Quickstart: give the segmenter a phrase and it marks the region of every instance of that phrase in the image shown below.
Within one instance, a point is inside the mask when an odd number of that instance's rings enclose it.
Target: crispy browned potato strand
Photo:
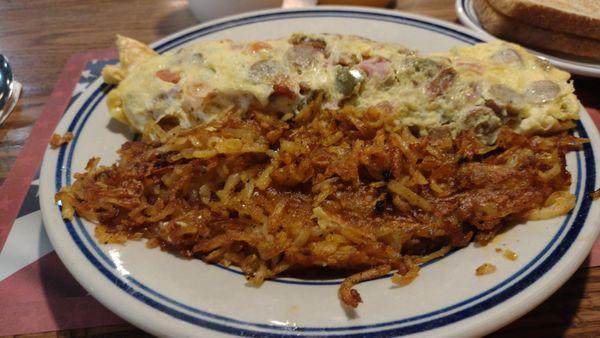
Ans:
[[[97,158],[91,159],[84,173],[76,174],[73,185],[62,189],[55,198],[62,202],[64,218],[73,217],[74,213],[96,224],[96,237],[103,243],[122,243],[128,240],[146,238],[149,246],[214,263],[239,266],[254,285],[281,274],[318,267],[351,271],[340,287],[339,296],[343,303],[355,308],[362,300],[353,286],[357,283],[395,272],[393,281],[403,286],[418,275],[418,264],[445,254],[452,248],[465,246],[471,241],[485,243],[508,223],[533,218],[553,217],[568,212],[573,206],[572,194],[567,193],[571,179],[565,167],[565,153],[581,148],[582,140],[567,134],[525,137],[503,128],[492,146],[479,141],[473,132],[464,132],[454,137],[443,129],[433,131],[426,137],[416,137],[406,126],[398,126],[377,108],[359,110],[349,107],[336,111],[319,109],[313,104],[288,121],[263,112],[231,113],[223,118],[184,130],[177,127],[167,132],[151,125],[154,140],[123,143],[118,163],[102,167]]]

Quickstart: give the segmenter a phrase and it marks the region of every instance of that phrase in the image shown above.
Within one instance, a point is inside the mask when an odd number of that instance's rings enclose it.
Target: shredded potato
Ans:
[[[393,181],[388,184],[388,189],[401,197],[406,201],[413,206],[418,207],[426,211],[430,211],[432,208],[431,204],[424,198],[415,193],[397,181]]]
[[[72,132],[66,132],[65,134],[61,135],[57,134],[53,134],[49,142],[49,144],[53,150],[54,149],[61,147],[63,145],[67,144],[72,140],[74,136]]]
[[[452,248],[463,247],[473,240],[484,244],[502,229],[508,219],[538,219],[562,215],[573,208],[575,198],[567,192],[571,178],[565,167],[565,153],[581,148],[581,141],[565,133],[552,136],[521,136],[507,129],[501,129],[494,147],[481,143],[471,130],[457,136],[415,137],[406,126],[398,126],[377,108],[362,110],[346,107],[341,110],[319,110],[313,107],[300,115],[283,120],[266,112],[256,111],[225,113],[222,118],[187,129],[176,127],[167,131],[157,124],[149,125],[154,137],[137,142],[126,142],[119,151],[120,160],[109,166],[101,166],[98,159],[90,160],[85,172],[76,174],[72,186],[65,187],[55,196],[62,206],[63,217],[72,218],[74,213],[97,224],[96,235],[101,242],[118,243],[146,237],[148,246],[213,263],[240,267],[254,286],[282,274],[300,275],[312,269],[331,269],[346,272],[348,276],[340,286],[339,297],[347,305],[356,307],[362,300],[353,285],[394,272],[393,282],[402,286],[418,276],[418,264],[443,256]]]
[[[541,220],[548,219],[560,216],[566,214],[574,208],[576,203],[576,199],[574,195],[567,191],[558,191],[552,193],[545,202],[543,207],[536,208],[530,211],[525,214],[525,218],[529,220]]]
[[[346,304],[352,307],[357,307],[362,301],[360,294],[352,287],[361,282],[377,278],[386,275],[392,268],[388,265],[382,265],[377,267],[364,271],[358,273],[350,276],[343,281],[340,287],[339,292],[339,298]]]
[[[600,189],[596,190],[594,192],[590,193],[590,198],[591,196],[592,200],[595,200],[600,199]]]
[[[491,274],[495,272],[496,272],[497,268],[493,264],[487,263],[483,263],[483,264],[476,268],[476,272],[474,273],[478,276],[481,276]]]
[[[503,256],[509,260],[514,261],[518,259],[518,254],[511,250],[507,250],[509,249],[505,250],[504,249]]]
[[[395,272],[391,279],[393,283],[399,286],[404,286],[409,284],[417,277],[420,270],[420,267],[417,265],[413,265],[408,271],[408,272],[403,275],[396,273]]]

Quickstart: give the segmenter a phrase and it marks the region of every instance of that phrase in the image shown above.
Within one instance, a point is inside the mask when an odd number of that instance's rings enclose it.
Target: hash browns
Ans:
[[[403,286],[417,276],[419,263],[445,255],[451,248],[466,246],[470,241],[487,242],[508,223],[526,219],[530,213],[545,209],[538,217],[555,217],[573,208],[569,198],[570,175],[565,167],[565,153],[579,149],[584,141],[566,133],[553,136],[523,136],[502,128],[495,144],[490,146],[478,140],[473,131],[464,132],[454,139],[445,129],[434,130],[427,137],[416,137],[407,127],[397,125],[379,108],[359,109],[348,107],[336,111],[322,110],[316,101],[288,121],[254,109],[246,113],[231,112],[221,119],[187,129],[174,128],[166,132],[156,125],[149,126],[156,139],[122,144],[119,161],[109,166],[99,165],[99,158],[91,158],[84,173],[76,174],[73,185],[62,189],[55,197],[62,202],[63,217],[73,217],[74,213],[96,224],[96,236],[102,243],[121,243],[146,237],[147,244],[182,256],[241,268],[251,283],[258,285],[268,278],[291,272],[314,268],[342,269],[350,272],[339,289],[339,298],[347,305],[355,307],[363,300],[353,287],[356,283],[395,272],[393,282]]]

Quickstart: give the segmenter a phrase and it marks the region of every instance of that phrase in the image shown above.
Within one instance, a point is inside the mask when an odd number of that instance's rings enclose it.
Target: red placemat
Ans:
[[[37,172],[49,140],[55,127],[69,104],[94,80],[99,76],[99,70],[107,60],[114,59],[116,55],[115,50],[103,50],[74,55],[65,67],[42,113],[33,128],[29,139],[23,148],[6,180],[0,189],[0,336],[17,334],[112,325],[123,323],[121,319],[93,299],[72,277],[53,251],[42,226],[37,197],[38,176]],[[600,242],[598,240],[587,261],[589,266],[600,266]],[[600,112],[592,108],[586,108],[598,127],[600,125]],[[595,102],[590,99],[583,102]]]
[[[77,54],[70,59],[60,76],[51,95],[31,132],[36,137],[30,137],[20,153],[12,169],[0,190],[0,336],[18,334],[121,324],[123,320],[101,305],[76,282],[53,251],[41,223],[41,216],[37,199],[37,173],[45,150],[57,123],[68,106],[99,74],[92,74],[91,69],[99,69],[95,65],[103,60],[116,58],[116,53],[113,49]]]

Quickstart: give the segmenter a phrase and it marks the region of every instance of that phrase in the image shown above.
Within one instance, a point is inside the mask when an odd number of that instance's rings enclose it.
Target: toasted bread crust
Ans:
[[[501,38],[513,41],[534,47],[557,51],[569,54],[600,60],[600,40],[581,37],[571,34],[555,32],[525,24],[520,21],[514,19],[506,16],[494,10],[487,0],[473,0],[473,5],[476,13],[482,25],[488,32]]]
[[[564,11],[558,8],[561,4],[556,2],[554,7],[549,2],[541,3],[536,1],[524,0],[496,0],[492,1],[488,1],[489,6],[498,12],[504,15],[530,25],[558,32],[571,34],[587,38],[591,38],[600,40],[600,10],[590,3],[586,3],[581,6],[589,6],[589,13],[578,13],[578,9],[574,5],[564,4]]]

